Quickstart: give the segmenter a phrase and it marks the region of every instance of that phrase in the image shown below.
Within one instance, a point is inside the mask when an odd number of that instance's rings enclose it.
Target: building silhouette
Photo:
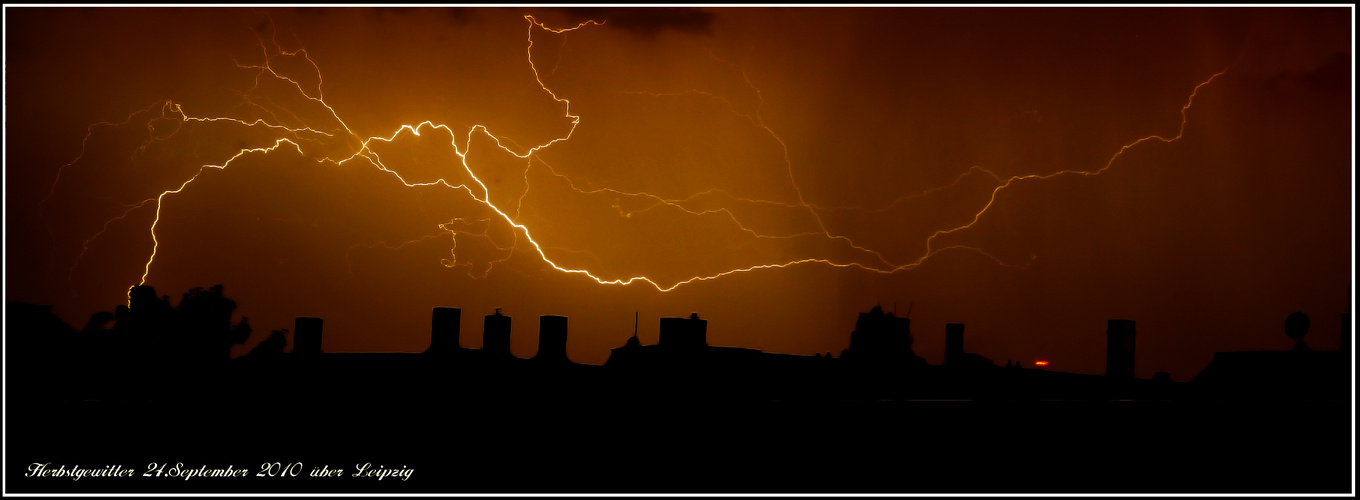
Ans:
[[[296,317],[291,354],[279,356],[245,356],[221,365],[182,361],[161,350],[133,351],[111,349],[111,332],[101,326],[119,315],[154,325],[146,311],[169,304],[148,287],[134,288],[132,310],[93,318],[83,331],[70,328],[41,306],[9,303],[10,319],[31,325],[31,335],[17,334],[13,348],[29,354],[15,366],[33,365],[36,373],[52,373],[56,381],[75,380],[97,373],[121,372],[151,376],[171,365],[189,375],[186,380],[252,388],[228,396],[271,399],[391,399],[396,398],[582,401],[702,399],[723,400],[909,400],[921,399],[1055,400],[1234,398],[1254,397],[1330,399],[1347,398],[1349,361],[1346,351],[1318,351],[1302,348],[1307,316],[1291,315],[1285,331],[1297,346],[1287,351],[1221,352],[1191,383],[1175,382],[1162,371],[1149,380],[1135,377],[1135,321],[1110,319],[1106,326],[1106,368],[1104,376],[1024,368],[1011,362],[1006,369],[965,348],[964,323],[944,325],[944,363],[932,366],[915,354],[911,321],[876,307],[859,315],[842,356],[769,353],[753,348],[715,345],[708,333],[708,320],[695,315],[659,318],[659,343],[644,346],[634,333],[600,365],[574,363],[567,354],[569,317],[545,314],[538,319],[538,347],[534,357],[518,358],[510,350],[513,319],[499,310],[484,316],[481,350],[461,346],[461,309],[442,306],[432,309],[429,348],[419,353],[333,353],[323,350],[324,319],[313,317]],[[170,384],[157,386],[85,386],[69,383],[71,393],[40,391],[29,394],[36,398],[158,398],[217,397]],[[296,379],[306,390],[275,381]]]
[[[1303,312],[1290,314],[1285,323],[1286,335],[1296,343],[1290,350],[1217,352],[1212,361],[1191,381],[1201,397],[1232,399],[1264,398],[1279,399],[1346,399],[1352,397],[1350,356],[1348,343],[1349,331],[1349,314],[1341,315],[1342,333],[1342,347],[1335,351],[1319,351],[1308,348],[1302,340],[1310,328],[1310,321]]]
[[[211,465],[259,462],[261,449],[312,466],[353,459],[416,469],[419,482],[269,480],[267,488],[370,488],[364,492],[507,492],[604,491],[730,492],[735,481],[746,491],[853,492],[964,492],[984,483],[990,491],[1179,491],[1189,479],[1202,490],[1287,491],[1305,476],[1329,493],[1350,477],[1349,442],[1336,437],[1349,428],[1349,351],[1288,350],[1221,354],[1192,382],[1173,382],[1164,372],[1147,381],[1130,372],[1134,351],[1122,347],[1132,321],[1092,325],[1087,335],[1117,346],[1104,374],[1081,374],[998,365],[968,350],[962,322],[919,335],[943,335],[946,356],[939,366],[917,361],[908,322],[877,309],[859,315],[847,350],[841,357],[771,353],[726,345],[699,315],[658,319],[662,334],[655,345],[644,345],[635,334],[613,350],[604,366],[571,362],[567,316],[540,315],[537,353],[524,360],[505,349],[516,324],[503,311],[484,316],[482,350],[461,346],[462,310],[445,306],[431,310],[429,348],[412,353],[335,353],[322,348],[327,323],[320,318],[296,318],[292,354],[240,357],[225,364],[167,370],[155,353],[127,359],[108,349],[107,317],[93,320],[97,328],[72,329],[42,306],[8,303],[6,364],[12,407],[7,449],[11,457],[78,457],[82,465],[103,459],[152,461],[172,450],[174,459]],[[32,481],[9,475],[7,481],[46,488],[146,488],[147,481]],[[177,481],[184,488],[260,488],[259,482]],[[157,424],[167,426],[152,432],[122,432]],[[98,427],[118,432],[54,432]]]

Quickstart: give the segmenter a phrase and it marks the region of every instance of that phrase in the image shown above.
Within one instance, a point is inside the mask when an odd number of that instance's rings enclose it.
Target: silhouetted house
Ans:
[[[926,362],[912,351],[913,339],[910,328],[910,319],[896,317],[894,313],[884,313],[880,306],[876,306],[868,313],[860,313],[854,330],[851,335],[850,346],[843,354],[841,359],[863,365],[894,365],[909,368],[918,368],[926,366]]]
[[[1334,351],[1283,350],[1279,351],[1244,351],[1215,353],[1214,358],[1192,381],[1205,397],[1215,398],[1314,399],[1344,399],[1350,396],[1349,353]]]
[[[1217,352],[1213,359],[1191,382],[1201,396],[1211,398],[1246,399],[1329,399],[1342,400],[1352,397],[1350,355],[1348,351],[1316,351],[1305,348],[1302,339],[1308,329],[1308,318],[1301,313],[1293,313],[1286,321],[1286,334],[1297,343],[1292,350]],[[1343,315],[1343,341],[1349,333],[1348,319]]]
[[[687,318],[660,317],[660,331],[658,344],[650,346],[641,346],[633,336],[624,347],[612,349],[610,358],[604,364],[608,367],[635,367],[658,371],[685,371],[738,368],[743,360],[752,360],[760,351],[755,349],[709,346],[707,342],[707,320],[700,319],[696,313]]]
[[[779,399],[805,396],[820,389],[817,385],[825,367],[824,360],[813,356],[764,353],[758,349],[712,346],[707,343],[707,321],[693,314],[687,318],[660,318],[659,344],[646,346],[640,344],[635,336],[630,338],[625,346],[613,349],[604,366],[616,390],[622,390],[630,397],[649,399]]]

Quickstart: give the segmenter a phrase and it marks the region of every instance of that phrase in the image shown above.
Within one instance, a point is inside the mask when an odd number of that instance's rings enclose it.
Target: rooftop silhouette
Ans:
[[[915,353],[911,320],[877,306],[858,316],[849,344],[840,356],[767,353],[755,348],[712,345],[708,336],[708,321],[693,313],[686,317],[659,317],[659,343],[643,346],[634,333],[600,365],[575,363],[567,355],[569,317],[548,314],[539,318],[537,354],[525,360],[510,353],[513,320],[498,309],[484,317],[481,350],[461,347],[461,309],[440,306],[432,310],[430,347],[423,353],[325,353],[322,348],[325,320],[299,316],[293,326],[291,353],[284,354],[288,330],[275,330],[248,355],[228,361],[226,348],[250,335],[247,318],[232,326],[233,301],[222,296],[222,286],[188,291],[176,308],[147,285],[132,288],[128,307],[94,315],[81,331],[65,325],[42,306],[8,303],[10,326],[23,357],[10,357],[13,364],[75,381],[111,372],[143,375],[172,366],[205,380],[263,381],[278,377],[347,381],[308,391],[305,397],[351,399],[409,397],[456,400],[467,399],[582,401],[691,399],[752,400],[1072,399],[1076,400],[1232,398],[1346,399],[1348,362],[1342,351],[1310,351],[1302,340],[1308,329],[1308,316],[1296,312],[1286,320],[1285,333],[1297,343],[1293,350],[1221,353],[1190,383],[1173,383],[1165,372],[1149,380],[1134,377],[1136,328],[1133,320],[1111,319],[1106,330],[1106,373],[1102,376],[1026,368],[1009,361],[1004,369],[985,357],[964,351],[964,323],[945,325],[943,365],[931,365]],[[19,391],[26,397],[68,399],[195,397],[174,383],[153,386],[95,389],[75,383],[70,390]],[[212,397],[271,398],[301,397],[279,388],[219,393]],[[360,375],[374,371],[402,380],[400,385],[386,385],[385,379]]]
[[[192,293],[214,321],[169,321],[186,309],[144,288],[130,307],[94,316],[82,331],[59,321],[46,306],[7,303],[9,400],[11,410],[7,451],[22,461],[79,456],[81,464],[186,460],[212,465],[279,459],[302,461],[309,467],[346,461],[413,467],[422,481],[413,486],[357,481],[174,482],[175,491],[372,492],[890,492],[1291,491],[1338,491],[1349,472],[1346,441],[1333,438],[1346,427],[1348,352],[1303,350],[1221,353],[1193,382],[1172,382],[1162,373],[1150,380],[1133,377],[1135,322],[1111,319],[1105,332],[1107,373],[1100,375],[1000,365],[966,350],[965,324],[952,322],[943,328],[944,364],[930,366],[917,353],[910,321],[876,307],[856,318],[850,344],[839,356],[784,354],[718,344],[699,314],[659,318],[659,342],[645,346],[635,334],[624,339],[603,365],[575,363],[567,354],[571,340],[568,316],[539,316],[537,353],[521,359],[507,349],[518,321],[498,310],[484,316],[481,349],[462,347],[462,309],[438,306],[431,311],[429,349],[408,353],[326,353],[324,318],[298,317],[290,331],[275,329],[249,354],[225,361],[221,349],[239,326],[221,321],[229,303],[217,287]],[[29,492],[162,491],[163,482],[33,482],[6,476]],[[1255,434],[1262,423],[1283,421],[1304,412],[1321,435]],[[178,332],[166,325],[198,325],[214,334],[203,344],[163,340]]]

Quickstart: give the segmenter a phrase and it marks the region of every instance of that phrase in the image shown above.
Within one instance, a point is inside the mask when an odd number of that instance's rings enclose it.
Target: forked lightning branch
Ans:
[[[931,257],[947,251],[975,251],[1000,265],[1022,267],[1029,263],[1007,263],[978,247],[963,245],[937,246],[935,242],[939,237],[971,228],[994,206],[999,192],[1021,181],[1040,181],[1063,175],[1097,176],[1113,167],[1124,152],[1147,141],[1173,142],[1183,137],[1188,111],[1200,89],[1227,71],[1220,71],[1194,87],[1180,111],[1182,121],[1175,136],[1148,135],[1125,144],[1098,168],[1013,176],[1003,179],[981,166],[970,168],[988,174],[995,184],[987,201],[965,225],[935,229],[921,244],[921,251],[915,260],[893,263],[880,252],[852,241],[848,235],[832,233],[822,221],[821,212],[827,209],[807,203],[793,173],[786,143],[755,114],[739,114],[729,102],[726,109],[744,118],[781,145],[791,187],[797,195],[797,203],[733,198],[739,202],[773,204],[806,211],[816,229],[794,234],[772,234],[755,231],[728,208],[698,210],[688,208],[687,202],[715,189],[674,200],[647,193],[628,193],[607,188],[586,190],[547,164],[536,153],[571,139],[583,117],[573,113],[570,99],[558,95],[543,82],[533,56],[534,35],[568,36],[573,31],[598,27],[606,23],[590,20],[568,28],[551,28],[527,15],[526,59],[540,88],[562,107],[562,118],[571,124],[565,134],[532,147],[511,147],[508,140],[481,123],[468,127],[460,148],[455,127],[429,121],[402,125],[387,136],[360,137],[324,98],[322,71],[303,48],[287,52],[274,40],[258,36],[263,61],[258,64],[236,64],[241,69],[255,72],[254,87],[241,93],[241,107],[255,111],[260,117],[251,119],[226,116],[207,117],[190,115],[187,103],[164,102],[134,113],[121,123],[99,123],[88,127],[80,156],[60,169],[51,191],[55,191],[66,169],[80,160],[97,125],[126,126],[146,114],[149,137],[138,151],[174,136],[182,127],[215,122],[233,123],[249,129],[266,130],[277,135],[270,147],[243,148],[220,163],[200,165],[191,177],[154,197],[125,205],[126,209],[85,241],[77,264],[95,239],[106,233],[111,224],[136,211],[154,207],[155,218],[148,229],[153,244],[139,284],[147,283],[162,243],[157,232],[167,198],[188,195],[184,191],[206,172],[229,168],[233,163],[248,155],[267,155],[284,148],[305,156],[304,149],[349,151],[349,156],[313,158],[318,163],[336,165],[363,161],[412,188],[438,186],[460,192],[486,207],[513,229],[515,241],[499,249],[507,256],[523,241],[547,264],[560,272],[580,275],[604,285],[627,285],[643,281],[664,293],[685,284],[717,279],[727,275],[808,264],[858,268],[879,273],[894,273],[916,268]],[[842,260],[812,256],[769,262],[666,282],[643,275],[614,279],[603,278],[590,269],[564,266],[551,260],[529,226],[516,220],[521,207],[503,207],[493,203],[490,189],[467,158],[476,137],[490,139],[498,148],[525,162],[526,187],[530,162],[537,160],[556,176],[566,178],[571,189],[583,195],[602,191],[647,198],[697,217],[720,211],[734,226],[754,238],[818,237],[844,244],[870,258]],[[403,132],[419,137],[422,130],[443,130],[455,138],[449,144],[469,182],[454,182],[442,177],[430,182],[412,182],[386,165],[370,144],[394,144]],[[288,109],[265,97],[254,95],[263,80],[282,85],[315,110]],[[280,57],[303,58],[315,72],[316,85],[314,89],[275,69],[271,61]],[[456,244],[458,236],[486,236],[467,230],[456,218],[430,230],[450,234]],[[309,123],[300,116],[311,113],[327,116],[323,123]],[[921,196],[959,183],[967,173],[948,184],[912,196]],[[169,133],[156,134],[164,121],[174,125]],[[713,99],[724,98],[696,89],[693,93]],[[864,213],[881,212],[884,208],[860,208]],[[632,92],[657,98],[667,94]],[[748,77],[744,83],[760,95]],[[405,244],[383,245],[393,249]],[[619,210],[622,217],[633,215]]]

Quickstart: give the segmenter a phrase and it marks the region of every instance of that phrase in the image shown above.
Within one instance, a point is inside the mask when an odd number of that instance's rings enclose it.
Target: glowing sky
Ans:
[[[911,315],[918,355],[942,363],[944,323],[966,322],[965,349],[997,361],[1047,359],[1052,370],[1103,374],[1106,319],[1137,320],[1137,376],[1165,371],[1187,381],[1218,351],[1289,348],[1283,318],[1297,310],[1313,316],[1309,346],[1334,350],[1353,281],[1351,8],[705,8],[701,9],[355,8],[5,8],[6,299],[46,304],[78,329],[93,312],[114,309],[141,280],[174,299],[190,288],[221,283],[256,330],[239,355],[296,316],[324,317],[326,351],[419,351],[427,347],[431,307],[462,307],[464,347],[481,347],[481,317],[499,307],[514,318],[512,352],[526,358],[536,351],[538,314],[570,316],[568,354],[576,362],[600,363],[631,334],[636,310],[643,344],[656,342],[658,317],[697,313],[709,320],[709,343],[806,354],[846,349],[856,314],[879,304]]]

